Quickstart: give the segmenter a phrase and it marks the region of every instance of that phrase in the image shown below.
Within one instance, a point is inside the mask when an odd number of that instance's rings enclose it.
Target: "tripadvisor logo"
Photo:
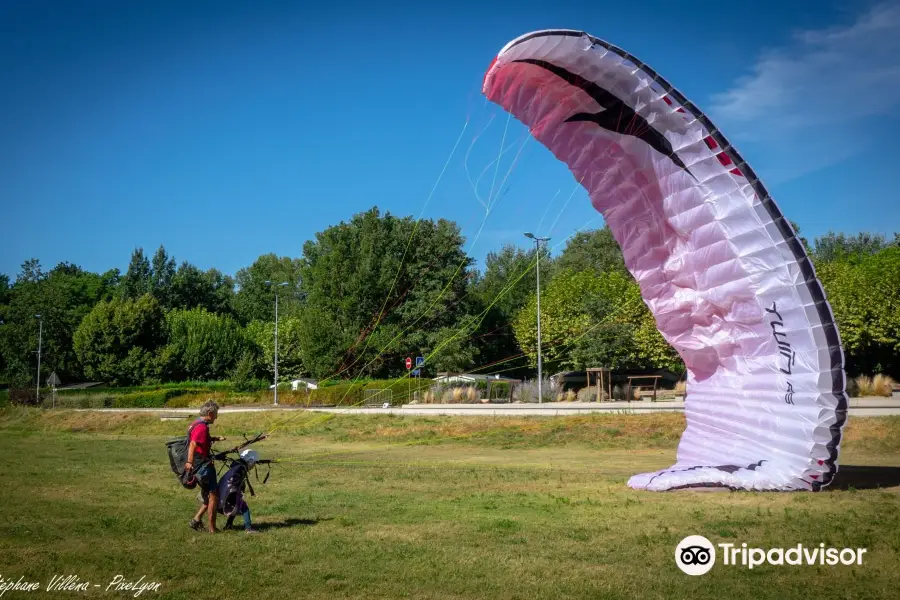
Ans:
[[[702,575],[708,572],[712,568],[716,561],[716,555],[714,546],[707,538],[697,535],[692,535],[683,539],[676,548],[675,555],[676,563],[681,570],[689,575]]]
[[[677,566],[685,573],[693,576],[705,574],[715,565],[718,547],[724,565],[745,567],[749,569],[765,564],[777,566],[824,565],[830,566],[843,565],[862,565],[863,555],[867,552],[867,548],[841,548],[825,547],[824,543],[809,548],[801,544],[788,548],[773,548],[767,549],[750,547],[746,544],[720,543],[715,546],[707,538],[697,535],[692,535],[683,539],[675,549],[675,559]]]

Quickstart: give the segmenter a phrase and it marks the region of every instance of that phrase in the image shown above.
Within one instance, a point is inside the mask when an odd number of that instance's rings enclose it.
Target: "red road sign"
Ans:
[[[412,367],[412,359],[409,357],[407,357],[405,361],[405,364],[407,369],[411,369]]]

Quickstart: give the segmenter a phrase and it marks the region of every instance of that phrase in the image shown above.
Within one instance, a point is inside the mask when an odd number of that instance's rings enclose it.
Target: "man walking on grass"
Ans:
[[[213,441],[224,441],[226,437],[211,437],[209,427],[217,418],[219,407],[216,402],[209,400],[200,408],[200,418],[194,422],[189,430],[189,447],[185,470],[194,474],[200,487],[203,500],[203,504],[195,516],[190,522],[191,527],[199,531],[202,527],[201,522],[204,512],[208,512],[209,533],[216,533],[216,521],[218,501],[216,474],[215,466],[211,458],[211,445]]]

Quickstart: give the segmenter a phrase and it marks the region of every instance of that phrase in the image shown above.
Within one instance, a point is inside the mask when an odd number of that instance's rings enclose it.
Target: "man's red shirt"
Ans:
[[[190,434],[189,441],[196,442],[196,446],[195,453],[205,458],[209,458],[212,440],[209,431],[209,425],[205,420],[199,419],[192,428]]]

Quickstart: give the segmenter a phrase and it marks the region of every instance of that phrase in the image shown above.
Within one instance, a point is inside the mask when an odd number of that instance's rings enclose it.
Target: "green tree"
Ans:
[[[167,333],[164,313],[158,301],[152,295],[146,294],[135,300],[119,298],[101,301],[87,314],[74,334],[74,348],[88,378],[118,385],[132,385],[159,379],[162,367],[156,355],[166,342]]]
[[[39,260],[35,258],[32,258],[25,261],[22,266],[22,270],[17,278],[17,282],[30,283],[36,283],[44,279],[44,275]]]
[[[300,286],[301,260],[288,257],[278,257],[274,254],[261,255],[251,266],[239,270],[231,287],[236,283],[238,290],[233,299],[234,312],[241,322],[248,323],[255,320],[274,321],[274,295],[278,289],[279,297],[279,311],[282,316],[295,315],[299,312],[300,302],[298,292]],[[287,288],[276,287],[283,282],[290,284]],[[271,281],[273,285],[267,285],[265,281]]]
[[[85,271],[76,265],[61,263],[44,275],[37,261],[28,261],[12,289],[7,290],[8,304],[4,311],[4,325],[0,334],[0,347],[7,379],[20,383],[33,381],[36,373],[39,320],[34,316],[40,314],[42,323],[41,374],[43,381],[53,370],[66,382],[82,380],[81,367],[73,350],[73,335],[82,319],[100,299],[109,297],[112,292],[103,276]]]
[[[683,370],[683,365],[676,351],[667,343],[658,330],[655,320],[641,297],[639,287],[630,275],[617,271],[610,271],[602,273],[564,271],[558,274],[542,294],[541,305],[542,350],[546,362],[563,368],[601,366],[617,369],[646,368],[667,368],[677,371]],[[514,325],[520,346],[531,359],[532,364],[536,364],[536,303],[532,299],[516,318]]]
[[[314,306],[306,306],[299,316],[301,324],[299,345],[303,363],[313,377],[322,378],[333,377],[337,374],[349,377],[357,373],[349,373],[343,369],[350,363],[347,359],[348,349],[355,343],[363,342],[364,334],[357,334],[355,339],[339,330],[336,313]],[[265,329],[263,335],[268,336],[269,330]],[[260,339],[254,335],[254,339]],[[255,324],[251,323],[248,328]]]
[[[166,323],[168,330],[168,343],[162,353],[162,360],[165,366],[165,374],[169,380],[211,380],[224,378],[235,365],[249,346],[243,328],[230,316],[212,313],[203,308],[186,310],[177,309],[166,313]]]
[[[0,274],[0,327],[6,322],[6,314],[10,297],[10,292],[9,277],[4,274]]]
[[[498,252],[489,252],[486,258],[484,273],[473,280],[471,285],[472,293],[478,304],[486,313],[475,339],[481,360],[488,364],[516,354],[518,349],[512,325],[515,316],[535,293],[536,285],[536,253],[534,249],[524,250],[512,245],[506,245]],[[541,282],[544,289],[550,277],[548,266],[550,262],[545,256],[545,250],[542,254],[542,265]],[[506,375],[521,375],[524,369],[514,369]],[[463,357],[470,354],[469,350],[461,348]],[[438,370],[456,370],[442,368]]]
[[[127,272],[121,282],[120,291],[123,298],[128,299],[136,299],[153,291],[152,269],[150,263],[144,254],[142,248],[138,248],[133,251]]]
[[[561,271],[565,270],[577,272],[584,271],[591,271],[597,273],[612,271],[627,273],[622,252],[608,225],[600,229],[576,233],[568,242],[566,247],[556,260],[554,267]]]
[[[796,235],[800,241],[807,254],[808,255],[812,256],[814,252],[813,248],[810,244],[807,238],[803,237],[801,234],[801,230],[799,224],[792,220],[788,220]]]
[[[233,277],[224,274],[215,268],[212,268],[203,273],[213,291],[209,305],[206,307],[211,311],[221,314],[233,314],[236,281]]]
[[[316,239],[305,243],[302,265],[303,288],[308,294],[304,308],[304,323],[307,353],[322,348],[326,356],[308,364],[319,377],[344,368],[347,375],[392,376],[404,373],[403,359],[409,355],[438,347],[445,331],[459,325],[475,303],[466,293],[472,261],[462,250],[463,238],[456,224],[442,219],[437,221],[395,217],[389,213],[381,215],[376,207],[317,234]]]
[[[9,298],[10,294],[9,277],[4,274],[0,274],[0,379],[6,383],[8,369],[4,355],[3,348],[3,341],[5,336]]]
[[[900,379],[900,247],[892,246],[868,255],[864,251],[836,253],[837,259],[817,264],[817,275],[822,282],[837,322],[845,354],[847,372],[852,376],[860,374],[887,373]]]
[[[232,305],[234,297],[234,279],[214,269],[205,272],[185,261],[180,265],[172,279],[171,288],[171,304],[173,308],[187,309],[202,308],[220,314],[233,314]]]
[[[830,230],[826,235],[816,238],[813,253],[814,261],[818,264],[845,259],[857,259],[875,254],[891,245],[882,234],[875,234],[864,232],[849,236],[843,233],[836,233]]]
[[[119,287],[121,285],[122,277],[119,268],[115,268],[107,271],[100,275],[101,280],[104,288],[109,294],[116,295],[120,294]]]
[[[591,318],[586,305],[586,299],[600,292],[601,280],[591,271],[564,271],[557,274],[541,295],[541,315],[542,355],[545,363],[565,366],[570,363],[569,354],[571,345],[592,326]],[[536,296],[533,296],[514,319],[513,326],[517,341],[521,349],[529,358],[532,365],[537,365],[537,315]]]
[[[176,273],[176,264],[174,258],[169,257],[163,245],[161,245],[157,250],[152,260],[151,275],[151,292],[165,309],[170,309],[174,307],[172,300],[172,283]]]
[[[303,337],[303,323],[300,317],[279,318],[278,333],[279,381],[286,381],[301,377],[310,373],[304,368]],[[263,375],[270,383],[274,375],[274,322],[253,321],[246,328],[247,336],[255,346],[256,352],[255,373]]]

